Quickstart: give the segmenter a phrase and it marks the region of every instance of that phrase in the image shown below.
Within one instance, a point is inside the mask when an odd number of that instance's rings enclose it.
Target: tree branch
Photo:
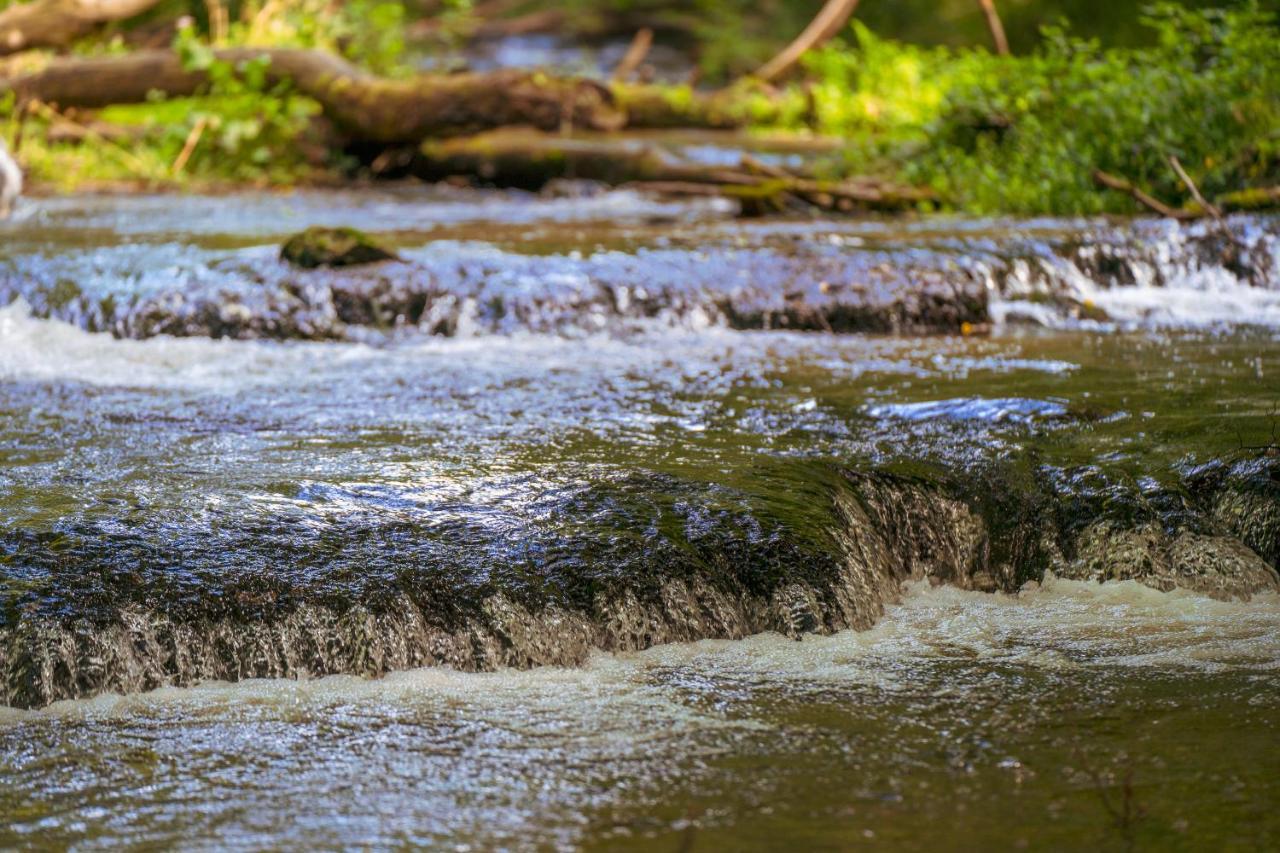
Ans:
[[[134,17],[157,5],[160,0],[35,0],[12,6],[0,12],[0,57],[33,48],[65,48],[76,40],[90,34],[101,25]]]
[[[1184,210],[1171,207],[1156,199],[1123,178],[1095,169],[1092,174],[1093,180],[1100,186],[1126,193],[1143,206],[1163,216],[1179,220],[1185,220],[1197,218],[1197,214]]]
[[[404,81],[377,78],[334,55],[315,50],[238,48],[215,51],[216,60],[238,66],[264,57],[268,59],[267,78],[273,84],[286,81],[320,104],[326,116],[353,141],[385,145],[415,143],[425,138],[462,134],[511,125],[528,125],[549,131],[567,126],[595,130],[615,130],[626,122],[609,89],[591,81],[507,70],[484,74],[424,75]],[[21,102],[36,100],[64,107],[97,108],[120,103],[145,103],[157,93],[171,97],[193,96],[207,90],[208,74],[184,68],[176,54],[168,51],[146,51],[120,57],[58,59],[40,72],[0,81],[0,95],[11,90]]]
[[[793,69],[808,51],[824,43],[833,37],[844,27],[858,6],[859,0],[828,0],[817,15],[799,36],[778,54],[754,72],[751,76],[761,81],[770,82],[785,75]]]
[[[978,0],[982,9],[992,36],[997,55],[1008,56],[1010,51],[1006,35],[997,9],[994,0]]]

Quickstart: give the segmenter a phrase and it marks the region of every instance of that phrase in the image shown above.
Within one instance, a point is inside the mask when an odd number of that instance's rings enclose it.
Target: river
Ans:
[[[1193,226],[1107,220],[737,220],[719,203],[679,204],[574,186],[551,195],[406,187],[216,197],[76,197],[28,201],[0,235],[0,665],[0,846],[375,847],[678,849],[1205,849],[1264,849],[1280,843],[1275,806],[1280,714],[1280,458],[1280,225],[1262,217]],[[357,225],[394,244],[401,260],[350,270],[294,271],[275,257],[282,237],[309,225]]]

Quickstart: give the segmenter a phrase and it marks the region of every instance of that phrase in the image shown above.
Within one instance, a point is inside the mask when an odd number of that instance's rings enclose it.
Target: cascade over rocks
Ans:
[[[1223,261],[1223,232],[1206,224],[1180,227],[1138,222],[1129,229],[1100,228],[1038,241],[980,242],[960,253],[888,246],[835,251],[821,245],[738,245],[708,240],[695,251],[674,247],[641,248],[633,253],[604,251],[588,256],[513,254],[444,256],[425,251],[405,252],[394,267],[341,265],[397,256],[343,231],[312,230],[290,240],[282,254],[294,263],[225,257],[199,262],[170,287],[119,294],[82,291],[76,283],[80,270],[30,255],[0,265],[0,304],[22,296],[36,316],[56,318],[130,339],[164,335],[248,339],[366,340],[371,331],[412,328],[431,334],[538,332],[574,333],[651,320],[680,325],[716,323],[735,329],[897,333],[952,333],[982,329],[995,320],[1035,323],[1110,319],[1091,296],[1136,287],[1157,287],[1222,275],[1253,289],[1280,290],[1280,241],[1272,221],[1243,218],[1232,221],[1234,254]]]
[[[738,491],[641,472],[592,481],[524,480],[534,494],[517,505],[458,506],[415,512],[392,509],[314,516],[299,512],[253,517],[120,520],[6,534],[0,545],[6,576],[17,578],[0,610],[0,700],[23,708],[108,691],[129,692],[209,680],[353,673],[371,675],[429,664],[468,670],[581,664],[592,650],[629,651],[669,642],[742,637],[767,630],[793,636],[871,627],[907,580],[926,580],[972,589],[1011,592],[1049,572],[1077,580],[1132,579],[1159,589],[1187,588],[1224,599],[1280,590],[1274,555],[1257,552],[1276,543],[1280,460],[1259,459],[1185,471],[1181,485],[1157,493],[1129,491],[1097,470],[1046,472],[1018,465],[938,477],[833,469],[808,463],[812,496],[786,512]],[[1236,515],[1242,500],[1271,508],[1261,520]],[[1015,502],[1028,510],[1020,517],[1007,512]]]

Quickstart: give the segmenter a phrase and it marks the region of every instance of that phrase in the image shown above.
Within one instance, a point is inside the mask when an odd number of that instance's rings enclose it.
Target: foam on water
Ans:
[[[27,303],[20,299],[0,309],[0,381],[71,382],[113,387],[200,390],[224,390],[283,381],[314,365],[317,357],[332,363],[368,357],[370,349],[357,344],[318,345],[314,344],[279,345],[198,338],[159,337],[146,340],[117,339],[105,333],[90,333],[64,322],[34,318]]]
[[[1079,247],[1071,259],[1049,256],[1040,259],[1016,261],[992,295],[990,311],[996,323],[1030,321],[1050,327],[1085,326],[1130,329],[1191,329],[1243,326],[1280,327],[1280,241],[1275,238],[1273,220],[1233,217],[1220,233],[1215,222],[1181,225],[1172,221],[1144,222],[1113,244],[1106,239]],[[1039,293],[1048,280],[1050,293],[1089,307],[1088,313],[1105,319],[1076,319],[1054,305],[1027,298]]]
[[[284,711],[342,705],[408,707],[419,705],[502,709],[556,707],[570,716],[601,711],[610,704],[612,713],[654,699],[653,673],[678,669],[709,681],[732,680],[807,690],[864,684],[887,690],[906,686],[917,669],[932,662],[957,660],[1057,670],[1129,667],[1166,671],[1280,673],[1280,597],[1264,593],[1247,602],[1217,600],[1186,591],[1161,592],[1131,581],[1100,584],[1049,578],[1041,585],[1030,584],[1017,595],[989,594],[915,582],[873,629],[793,640],[770,633],[739,640],[662,645],[635,654],[595,654],[583,669],[543,668],[468,674],[435,667],[394,673],[379,679],[338,676],[307,680],[252,680],[58,702],[38,711],[0,707],[0,722],[12,724],[44,718],[67,720],[123,719],[168,709],[204,715],[230,713],[247,706]]]

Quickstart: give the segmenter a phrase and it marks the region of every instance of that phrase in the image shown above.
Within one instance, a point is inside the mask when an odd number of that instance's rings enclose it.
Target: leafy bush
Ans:
[[[1251,3],[1233,9],[1194,11],[1168,4],[1151,7],[1143,18],[1158,38],[1150,48],[1103,50],[1097,42],[1070,38],[1061,30],[1048,31],[1043,46],[1027,57],[996,57],[984,52],[918,48],[878,40],[862,27],[857,28],[858,50],[835,48],[817,52],[809,67],[821,78],[814,96],[822,129],[848,136],[856,166],[876,162],[896,169],[904,179],[932,185],[955,206],[979,213],[996,212],[1077,214],[1133,209],[1127,197],[1098,190],[1090,178],[1094,168],[1118,174],[1175,203],[1187,197],[1167,159],[1176,155],[1209,197],[1245,186],[1280,182],[1280,37],[1274,18]]]
[[[294,94],[289,83],[271,83],[268,74],[269,60],[265,57],[232,65],[217,58],[212,48],[188,26],[179,29],[173,46],[185,68],[206,72],[209,80],[209,93],[187,106],[179,118],[160,105],[149,114],[154,126],[164,129],[158,146],[177,157],[195,133],[209,141],[191,150],[190,169],[224,178],[248,180],[266,176],[274,180],[289,180],[306,169],[297,144],[317,110],[315,103]]]

